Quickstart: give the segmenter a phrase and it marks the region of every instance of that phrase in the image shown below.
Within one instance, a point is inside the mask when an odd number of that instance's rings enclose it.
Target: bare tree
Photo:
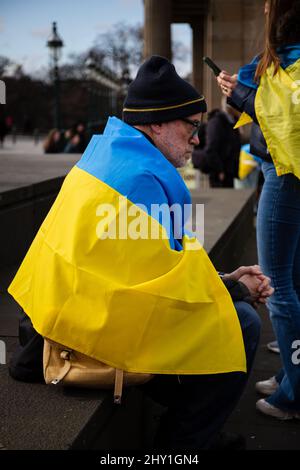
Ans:
[[[143,37],[143,29],[141,25],[130,25],[123,23],[116,23],[109,31],[100,34],[97,38],[92,52],[101,60],[103,65],[113,71],[113,72],[120,81],[130,81],[133,74],[142,61]]]
[[[0,56],[0,76],[2,76],[4,75],[7,68],[11,63],[11,61],[8,57],[2,56]]]
[[[172,41],[172,54],[173,60],[175,60],[181,62],[185,62],[186,60],[187,55],[191,54],[190,53],[190,49],[185,44],[178,40],[174,40],[176,41]]]
[[[69,55],[69,61],[62,64],[59,68],[59,75],[61,80],[76,79],[80,80],[84,79],[85,73],[85,62],[88,55],[87,52],[82,54],[76,54],[74,53]]]

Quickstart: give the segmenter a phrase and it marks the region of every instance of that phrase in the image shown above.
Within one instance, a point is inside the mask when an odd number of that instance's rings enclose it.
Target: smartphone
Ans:
[[[203,57],[203,61],[211,68],[215,75],[216,76],[218,76],[220,74],[221,70],[209,57]]]

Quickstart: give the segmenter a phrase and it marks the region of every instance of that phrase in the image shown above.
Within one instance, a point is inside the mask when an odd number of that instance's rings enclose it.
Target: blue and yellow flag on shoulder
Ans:
[[[251,64],[241,68],[238,78],[239,82],[249,87],[257,89],[255,100],[255,110],[257,119],[265,139],[278,176],[291,173],[300,179],[300,43],[283,47],[278,50],[281,63],[278,73],[274,76],[274,65],[270,66],[260,80],[259,87],[253,80],[254,75],[258,61],[257,56]],[[245,123],[245,113],[242,113],[242,119]]]
[[[238,176],[240,180],[244,180],[258,165],[256,158],[258,158],[251,154],[250,149],[250,144],[244,144],[241,148],[239,157],[239,161]]]
[[[167,221],[150,208],[166,204],[168,208],[176,203],[182,207],[190,202],[190,195],[178,172],[141,132],[115,118],[110,118],[103,135],[93,137],[81,159],[67,176],[56,200],[41,227],[10,287],[9,291],[31,319],[34,327],[40,334],[89,356],[126,371],[160,374],[207,374],[246,370],[245,354],[241,329],[234,306],[228,293],[204,250],[196,240],[184,234],[181,242],[173,236],[171,212]]]

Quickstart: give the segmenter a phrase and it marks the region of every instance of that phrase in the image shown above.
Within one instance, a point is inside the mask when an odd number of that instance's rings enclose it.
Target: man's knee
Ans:
[[[247,369],[249,374],[252,368],[253,363],[260,337],[261,321],[255,309],[249,304],[245,302],[237,302],[234,304],[236,309],[240,323],[242,331],[245,350],[247,361]]]
[[[234,303],[238,316],[241,325],[242,331],[244,336],[251,337],[252,340],[258,342],[260,334],[261,326],[261,321],[259,316],[256,311],[251,305],[243,301],[239,301]]]

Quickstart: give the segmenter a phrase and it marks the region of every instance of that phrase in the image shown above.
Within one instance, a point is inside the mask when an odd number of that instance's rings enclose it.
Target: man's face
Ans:
[[[199,145],[198,130],[196,126],[201,123],[202,117],[202,113],[197,113],[181,120],[181,119],[174,121],[161,124],[160,132],[158,136],[156,136],[155,143],[159,149],[170,162],[177,168],[184,167],[191,157],[194,146]]]

